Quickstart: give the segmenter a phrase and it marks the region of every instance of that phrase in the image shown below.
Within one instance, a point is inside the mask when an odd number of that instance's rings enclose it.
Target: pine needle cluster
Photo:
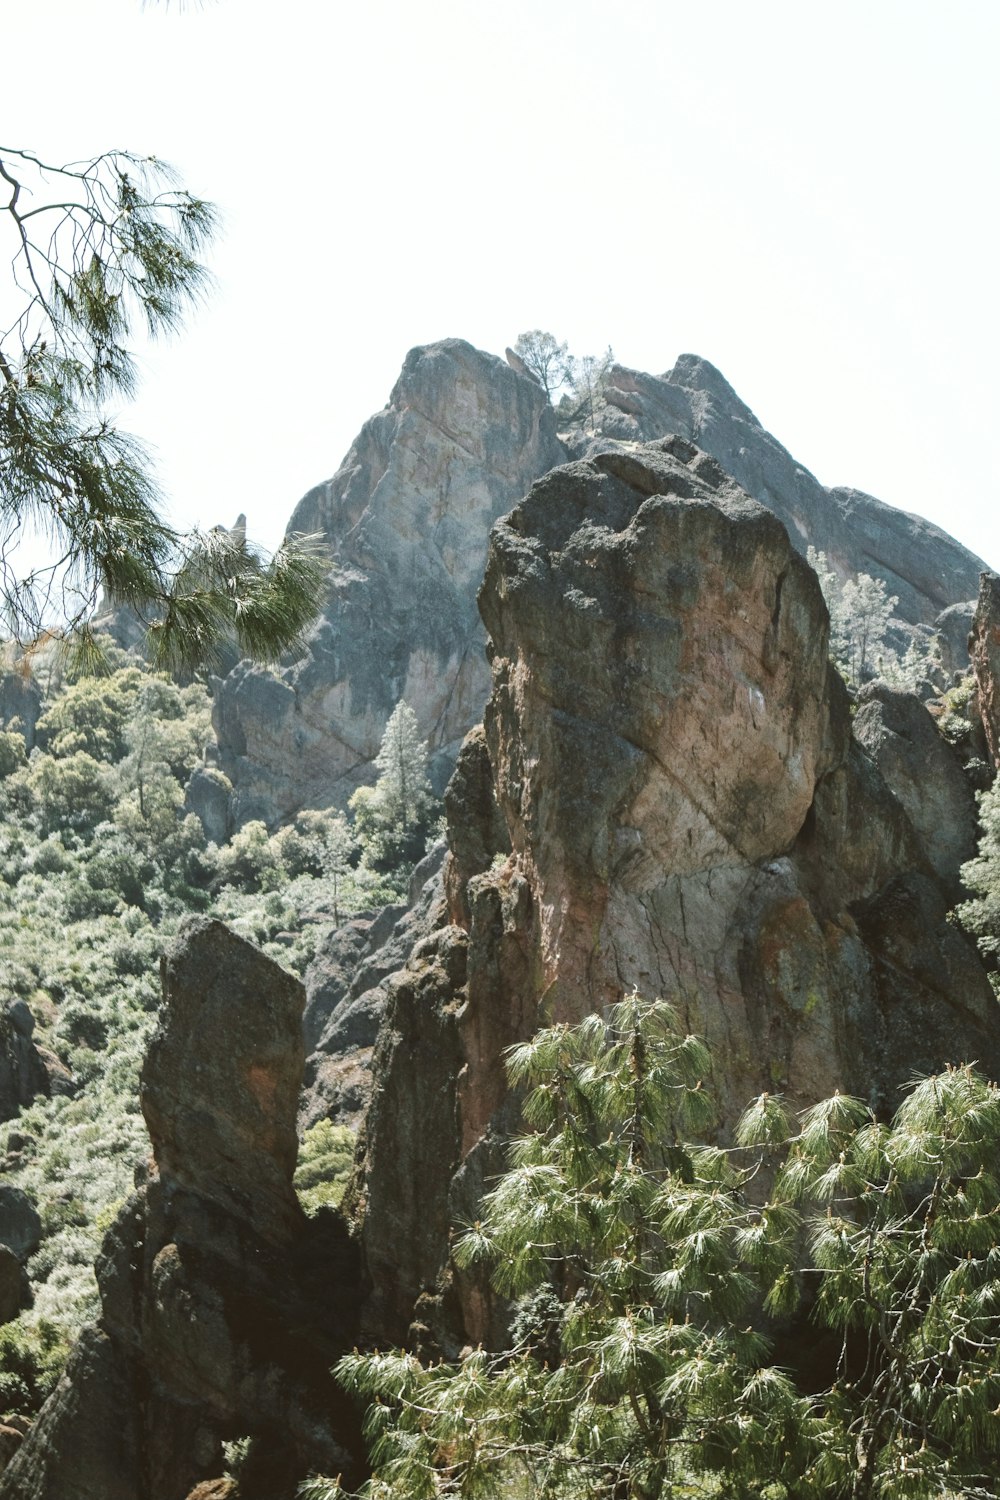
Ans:
[[[316,611],[324,568],[312,541],[291,538],[271,560],[248,546],[242,533],[184,537],[164,522],[148,456],[136,440],[119,430],[105,410],[110,398],[131,398],[136,387],[135,333],[154,337],[175,330],[210,281],[201,257],[216,223],[213,206],[179,186],[165,163],[120,150],[88,160],[54,166],[24,151],[0,146],[0,181],[8,191],[0,213],[0,240],[10,252],[12,320],[0,330],[0,631],[29,642],[54,626],[69,635],[84,625],[100,595],[155,622],[152,644],[156,665],[183,669],[195,662],[214,664],[226,641],[259,658],[270,659],[295,641]],[[38,567],[24,563],[26,534],[45,541],[48,555]]]

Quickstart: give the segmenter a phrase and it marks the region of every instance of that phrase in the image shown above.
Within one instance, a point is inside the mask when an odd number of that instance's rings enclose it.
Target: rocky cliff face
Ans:
[[[381,1087],[368,1114],[364,1169],[354,1201],[374,1291],[364,1321],[379,1338],[450,1327],[471,1338],[491,1336],[491,1308],[473,1286],[452,1283],[444,1268],[448,1224],[473,1212],[481,1184],[498,1166],[513,1107],[505,1088],[501,1051],[546,1018],[575,1019],[632,989],[672,998],[714,1049],[723,1115],[730,1122],[752,1094],[777,1087],[800,1107],[840,1087],[888,1109],[909,1076],[970,1056],[995,1073],[1000,1067],[996,1001],[974,949],[946,920],[946,890],[965,851],[959,828],[949,849],[934,848],[933,797],[959,797],[950,760],[926,758],[923,786],[915,790],[899,743],[922,706],[871,694],[864,737],[853,737],[843,686],[826,659],[827,617],[817,582],[778,521],[691,444],[677,439],[603,455],[551,472],[493,531],[480,605],[490,638],[493,686],[483,730],[469,737],[449,793],[448,907],[389,985],[387,1013],[374,1058]]]
[[[826,488],[767,431],[715,367],[695,355],[684,354],[667,374],[659,378],[615,365],[595,415],[596,437],[578,434],[573,443],[575,451],[599,450],[609,439],[644,442],[673,433],[683,435],[707,452],[752,496],[773,511],[786,526],[794,545],[803,552],[809,544],[823,551],[844,578],[864,571],[884,579],[899,601],[899,614],[910,623],[932,624],[951,605],[976,598],[981,561],[938,527],[852,488]]]
[[[327,597],[302,659],[274,673],[242,663],[217,685],[214,717],[225,770],[234,785],[235,822],[261,817],[272,826],[302,806],[343,805],[356,785],[367,779],[389,714],[401,696],[411,703],[434,753],[437,782],[443,786],[463,737],[480,718],[490,687],[475,599],[482,575],[490,526],[543,474],[573,456],[584,456],[677,434],[693,441],[784,523],[798,551],[816,545],[845,577],[864,570],[885,578],[905,620],[930,625],[948,608],[976,596],[981,562],[936,527],[853,490],[827,490],[770,435],[710,363],[686,354],[664,378],[615,366],[593,422],[556,436],[554,414],[533,379],[457,339],[411,350],[386,408],[367,422],[335,476],[306,495],[291,517],[290,530],[320,533],[330,547],[334,565]],[[956,622],[950,617],[941,626],[951,655]],[[957,640],[958,669],[965,667],[963,640]]]
[[[976,611],[970,636],[971,657],[976,684],[978,703],[989,754],[995,766],[1000,766],[1000,575],[987,571],[982,574]]]
[[[335,476],[303,498],[290,520],[290,530],[322,535],[334,561],[327,598],[302,659],[277,674],[242,663],[217,690],[215,714],[225,770],[234,782],[236,821],[262,816],[272,823],[300,807],[344,804],[354,787],[367,777],[389,715],[401,696],[411,704],[446,776],[463,735],[479,719],[489,686],[476,600],[490,527],[542,473],[564,459],[551,409],[537,384],[458,339],[411,350],[386,408],[367,423]]]
[[[343,1230],[333,1219],[306,1221],[291,1186],[296,1154],[295,1118],[302,1068],[300,983],[218,922],[194,922],[164,962],[164,1015],[143,1069],[142,1100],[156,1167],[122,1210],[106,1238],[97,1267],[103,1314],[98,1325],[84,1332],[63,1378],[0,1482],[2,1500],[184,1500],[197,1483],[222,1477],[222,1440],[250,1436],[252,1447],[243,1500],[293,1500],[297,1483],[311,1471],[352,1470],[358,1435],[327,1370],[354,1335],[357,1266]]]

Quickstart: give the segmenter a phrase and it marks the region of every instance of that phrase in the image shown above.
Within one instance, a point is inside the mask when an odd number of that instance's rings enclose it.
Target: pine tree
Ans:
[[[374,1474],[364,1493],[372,1500],[530,1496],[543,1500],[652,1500],[680,1494],[781,1500],[899,1500],[1000,1494],[1000,1091],[964,1067],[917,1084],[888,1126],[857,1100],[838,1095],[806,1112],[797,1126],[780,1100],[765,1094],[747,1109],[730,1148],[693,1143],[711,1122],[708,1054],[668,1007],[631,996],[601,1019],[547,1029],[509,1055],[510,1084],[529,1089],[522,1111],[531,1131],[512,1146],[508,1171],[484,1200],[482,1216],[455,1244],[458,1267],[489,1266],[496,1291],[516,1300],[511,1349],[428,1366],[404,1352],[350,1355],[337,1366],[342,1383],[366,1403]],[[808,1394],[768,1358],[767,1319],[793,1315],[806,1291],[818,1323],[841,1340],[831,1384]],[[340,1483],[314,1479],[301,1492],[312,1500],[337,1500]],[[775,1187],[766,1199],[757,1185],[770,1175]]]
[[[518,335],[514,345],[514,351],[543,388],[550,402],[562,385],[566,382],[568,369],[567,346],[565,342],[561,343],[549,332],[539,329],[533,329]]]
[[[218,658],[223,642],[234,637],[245,653],[269,659],[294,642],[314,614],[323,570],[312,543],[287,540],[271,560],[247,545],[243,534],[180,535],[163,520],[147,455],[107,416],[107,402],[133,394],[137,374],[130,344],[138,327],[152,336],[173,330],[206,289],[207,275],[200,258],[216,219],[211,205],[178,186],[164,163],[118,150],[58,167],[26,151],[0,146],[0,179],[9,192],[0,209],[0,230],[7,233],[15,292],[22,300],[12,324],[0,336],[0,629],[26,642],[52,629],[79,634],[79,658],[97,661],[100,652],[85,625],[100,594],[139,612],[152,626],[151,650],[156,663],[174,670]],[[18,547],[26,530],[41,532],[51,543],[51,561],[24,574]]]
[[[357,835],[362,847],[366,864],[377,870],[392,870],[411,865],[421,856],[432,819],[438,809],[428,781],[428,745],[420,737],[417,716],[405,701],[400,699],[387,724],[375,763],[380,774],[375,786],[359,788],[350,801]]]
[[[810,546],[807,550],[807,561],[817,574],[830,617],[830,656],[848,685],[855,691],[868,681],[878,677],[908,691],[917,691],[939,666],[939,658],[935,642],[914,630],[902,658],[888,639],[893,631],[901,633],[911,630],[894,614],[899,597],[890,595],[884,581],[862,572],[844,583],[830,566],[825,553]]]

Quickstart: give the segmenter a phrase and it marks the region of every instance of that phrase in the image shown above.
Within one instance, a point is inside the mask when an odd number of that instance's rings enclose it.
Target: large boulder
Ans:
[[[0,1481],[1,1500],[182,1500],[197,1484],[222,1478],[222,1440],[248,1435],[259,1451],[259,1487],[240,1488],[245,1500],[292,1500],[298,1483],[311,1472],[358,1472],[356,1423],[329,1375],[330,1364],[354,1341],[358,1286],[357,1262],[341,1226],[331,1219],[306,1220],[291,1185],[296,1153],[295,1116],[303,1059],[301,1032],[303,993],[299,982],[218,922],[199,920],[189,926],[165,960],[162,1018],[142,1071],[142,1098],[155,1164],[151,1177],[130,1198],[107,1234],[96,1268],[103,1311],[98,1325],[85,1331],[62,1380]]]
[[[215,684],[215,721],[224,770],[234,783],[233,812],[237,825],[258,817],[272,826],[303,806],[344,805],[357,784],[373,779],[373,762],[388,715],[402,696],[412,704],[431,747],[434,782],[443,787],[465,733],[480,720],[490,686],[475,603],[491,526],[543,473],[566,461],[677,434],[694,442],[785,524],[797,550],[822,549],[842,579],[864,570],[885,580],[904,620],[930,627],[944,610],[974,595],[981,562],[938,528],[852,489],[827,489],[765,429],[711,363],[687,354],[662,378],[614,366],[593,415],[558,435],[544,391],[516,358],[509,365],[454,338],[411,350],[386,408],[366,423],[335,476],[305,495],[291,518],[289,530],[319,534],[329,547],[333,566],[320,614],[300,659],[275,672],[243,663]],[[945,622],[944,653],[954,644],[955,621]]]
[[[479,718],[489,687],[476,601],[490,527],[542,473],[564,459],[550,406],[535,382],[461,340],[451,339],[410,351],[387,407],[367,422],[336,474],[302,499],[289,522],[289,531],[319,534],[330,549],[332,569],[323,610],[300,661],[276,672],[244,663],[217,687],[214,713],[224,769],[235,784],[234,811],[238,823],[259,817],[271,824],[303,806],[343,805],[359,782],[369,779],[386,723],[400,697],[412,704],[443,781],[464,734]]]
[[[448,909],[393,981],[376,1055],[379,1080],[363,1133],[362,1170],[352,1196],[373,1288],[363,1319],[376,1339],[437,1334],[443,1344],[497,1336],[496,1311],[478,1286],[450,1275],[443,1224],[474,1215],[477,1195],[502,1164],[502,1141],[517,1119],[504,1077],[504,1050],[545,1019],[575,1020],[632,989],[672,999],[712,1047],[724,1127],[758,1091],[780,1089],[797,1108],[842,1088],[889,1109],[912,1072],[970,1058],[1000,1075],[997,1004],[974,947],[946,921],[946,899],[931,856],[932,821],[923,805],[893,794],[876,761],[852,735],[846,690],[827,660],[828,618],[817,580],[779,522],[688,441],[677,439],[599,454],[546,476],[493,532],[480,606],[490,637],[493,684],[483,732],[469,737],[449,793]],[[405,1183],[420,1172],[420,1198]]]
[[[38,1249],[42,1236],[42,1225],[40,1216],[33,1202],[24,1191],[9,1184],[0,1184],[0,1245],[4,1245],[23,1263]]]

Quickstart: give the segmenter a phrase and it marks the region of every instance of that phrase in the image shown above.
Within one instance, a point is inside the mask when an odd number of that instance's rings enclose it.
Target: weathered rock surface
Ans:
[[[981,576],[977,607],[970,639],[970,654],[977,687],[978,703],[990,755],[995,765],[1000,766],[1000,575],[984,570]]]
[[[375,918],[356,918],[330,931],[305,976],[307,1001],[302,1025],[307,1055],[300,1111],[300,1128],[307,1128],[323,1117],[357,1128],[372,1091],[372,1053],[385,1012],[388,995],[386,980],[403,966],[415,943],[436,925],[444,904],[441,871],[445,850],[443,840],[415,869],[408,903],[385,907]]]
[[[19,1258],[7,1245],[0,1243],[0,1324],[4,1324],[15,1318],[22,1309],[31,1305],[31,1293],[27,1275]]]
[[[32,1040],[33,1020],[30,1028],[24,1012],[31,1013],[24,1001],[13,1001],[0,1014],[0,1121],[14,1118],[22,1107],[28,1104],[38,1095],[49,1095],[52,1091],[49,1075],[44,1058]]]
[[[410,351],[387,407],[368,421],[334,477],[305,496],[291,517],[290,530],[319,533],[329,545],[334,566],[324,607],[301,659],[276,672],[241,664],[215,684],[215,721],[224,770],[234,782],[233,813],[237,825],[257,817],[272,826],[304,806],[344,805],[355,786],[368,779],[388,714],[401,696],[410,702],[431,745],[436,784],[443,786],[464,734],[479,721],[489,688],[475,603],[490,526],[545,472],[567,460],[677,434],[694,441],[749,493],[781,518],[799,552],[814,544],[844,577],[864,570],[885,579],[905,620],[930,626],[950,607],[975,595],[981,562],[938,528],[854,490],[825,488],[768,433],[710,362],[685,354],[662,378],[616,366],[591,423],[556,436],[554,416],[538,383],[517,367],[451,339]],[[965,668],[954,619],[942,624],[944,653]]]
[[[42,695],[38,685],[29,677],[17,672],[0,673],[0,729],[15,729],[24,736],[26,749],[30,751],[35,746],[35,727],[42,710]]]
[[[480,606],[490,637],[493,683],[483,731],[467,740],[448,797],[450,857],[444,874],[449,909],[393,979],[374,1061],[381,1086],[369,1109],[353,1202],[373,1289],[363,1323],[378,1338],[418,1337],[488,1338],[496,1332],[489,1303],[473,1285],[450,1278],[444,1253],[448,1224],[474,1212],[478,1191],[501,1162],[500,1141],[512,1122],[502,1051],[546,1018],[575,1019],[630,990],[671,997],[714,1050],[723,1118],[731,1122],[752,1094],[779,1087],[797,1107],[844,1088],[888,1109],[913,1071],[969,1057],[1000,1073],[997,1003],[973,946],[945,921],[946,903],[935,869],[950,875],[962,850],[933,851],[930,811],[917,796],[898,796],[851,729],[844,687],[826,660],[828,620],[817,582],[778,521],[691,444],[679,439],[606,453],[548,474],[493,532]],[[890,744],[909,723],[911,708],[873,695],[871,737],[901,783],[906,757]]]
[[[125,1206],[106,1237],[97,1268],[103,1311],[98,1325],[84,1332],[63,1378],[0,1482],[2,1500],[183,1500],[197,1484],[222,1477],[222,1440],[249,1435],[260,1447],[259,1479],[240,1488],[244,1500],[292,1500],[297,1483],[311,1471],[351,1470],[358,1435],[328,1372],[333,1359],[354,1339],[357,1263],[341,1227],[331,1218],[306,1221],[291,1186],[296,1154],[295,1113],[302,1066],[300,984],[220,923],[199,921],[191,924],[164,962],[164,1011],[143,1071],[142,1100],[157,1169]]]
[[[863,571],[884,579],[899,601],[898,612],[907,622],[932,624],[947,607],[975,597],[982,562],[938,527],[914,515],[891,507],[854,488],[822,486],[761,424],[713,364],[695,355],[683,354],[668,373],[660,378],[615,365],[595,417],[596,437],[578,434],[573,445],[578,453],[598,452],[608,438],[641,443],[677,432],[711,455],[748,493],[772,510],[784,523],[795,546],[804,553],[809,544],[824,552],[844,578]]]
[[[41,1220],[35,1205],[24,1191],[8,1184],[0,1184],[0,1244],[7,1246],[20,1261],[24,1262],[38,1249],[42,1236]]]
[[[977,848],[978,826],[974,793],[957,756],[935,726],[933,718],[915,695],[875,681],[861,689],[853,727],[856,738],[872,758],[894,795],[899,799],[920,836],[934,870],[954,901],[960,894],[959,870],[962,864],[973,858]]]
[[[969,637],[973,627],[976,610],[976,599],[955,603],[940,614],[935,623],[935,635],[940,656],[941,666],[946,682],[951,683],[969,673],[970,669]]]
[[[303,806],[341,805],[369,771],[390,713],[401,696],[411,704],[446,778],[464,733],[478,720],[489,688],[476,604],[490,526],[543,472],[564,459],[551,408],[538,384],[458,339],[411,350],[386,408],[368,421],[335,476],[303,498],[289,522],[291,531],[321,534],[330,548],[334,567],[324,608],[301,660],[277,673],[243,664],[216,689],[215,718],[224,769],[236,785],[234,808],[238,824],[259,816],[272,823]]]
[[[192,774],[185,788],[184,803],[184,814],[195,814],[201,822],[207,842],[223,845],[231,835],[230,803],[231,785],[227,777],[215,767],[199,766]]]

